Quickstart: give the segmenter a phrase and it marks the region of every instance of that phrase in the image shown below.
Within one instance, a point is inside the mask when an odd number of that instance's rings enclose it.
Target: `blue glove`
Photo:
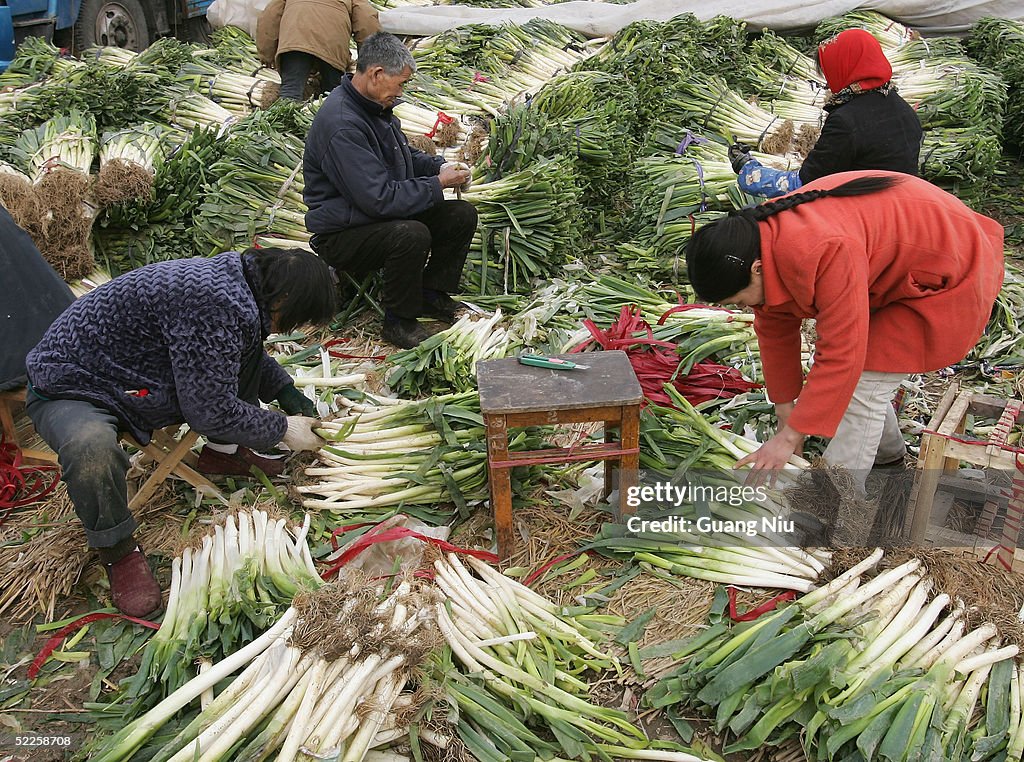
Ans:
[[[781,196],[803,186],[799,176],[799,170],[781,170],[765,167],[756,159],[750,158],[740,168],[738,176],[738,184],[741,190],[749,194],[769,198]]]

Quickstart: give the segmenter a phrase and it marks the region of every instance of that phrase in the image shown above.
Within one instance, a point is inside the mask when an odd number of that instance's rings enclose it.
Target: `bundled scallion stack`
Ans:
[[[41,210],[41,240],[36,241],[37,246],[52,266],[68,281],[78,280],[92,273],[96,266],[90,244],[90,234],[96,211],[91,202],[91,185],[90,170],[97,151],[96,123],[90,114],[72,110],[66,115],[54,117],[37,128],[24,131],[12,149],[21,166],[32,179],[35,185]]]
[[[972,56],[992,70],[1000,73],[1008,86],[1008,96],[1003,127],[1005,139],[1019,147],[1024,146],[1024,22],[988,17],[981,19],[974,24],[966,40],[966,45]]]
[[[323,423],[319,433],[331,443],[319,450],[320,464],[307,468],[305,474],[319,481],[296,487],[307,509],[331,513],[341,521],[382,520],[400,506],[404,512],[430,524],[445,523],[453,513],[444,503],[449,503],[461,514],[468,515],[468,502],[486,496],[486,458],[483,424],[475,391],[411,401],[365,395],[358,403],[340,397],[349,414]]]
[[[933,586],[917,558],[868,576],[884,555],[879,549],[830,583],[755,621],[730,628],[722,623],[714,624],[675,655],[683,663],[646,696],[654,708],[679,704],[700,708],[714,717],[716,729],[737,739],[725,747],[726,754],[774,745],[798,736],[808,758],[818,760],[850,759],[900,761],[915,759],[969,760],[1020,759],[1023,742],[1019,670],[1013,659],[1019,647],[1002,647],[994,625],[986,623],[969,630],[962,605],[950,608],[950,596],[943,592],[933,595]]]
[[[113,132],[106,132],[100,137],[100,166],[94,189],[96,200],[103,207],[136,199],[145,203],[152,198],[153,180],[157,165],[161,162],[167,150],[168,131],[155,124],[144,124]]]
[[[300,589],[318,587],[321,583],[305,540],[311,523],[308,514],[302,527],[291,526],[285,518],[271,519],[265,511],[253,510],[231,515],[195,548],[187,548],[172,561],[169,599],[160,629],[143,650],[140,668],[127,687],[125,697],[133,702],[127,714],[132,718],[195,677],[194,665],[199,658],[220,660],[252,640],[278,619]]]
[[[188,682],[89,754],[97,762],[119,762],[138,754],[155,762],[183,762],[198,759],[216,760],[326,758],[357,762],[366,758],[372,747],[384,746],[410,733],[402,718],[415,716],[421,697],[406,688],[412,674],[439,642],[433,619],[435,589],[419,582],[398,584],[383,600],[370,581],[353,575],[296,597],[294,604],[265,633]],[[159,732],[181,712],[223,680],[237,672],[237,676],[171,740]]]
[[[579,180],[570,161],[561,158],[540,160],[523,169],[500,178],[474,184],[462,197],[475,205],[479,215],[479,226],[471,247],[462,286],[466,293],[490,294],[528,291],[535,278],[548,278],[560,273],[573,255],[580,236],[581,213]]]
[[[702,758],[676,743],[652,743],[624,712],[596,705],[591,699],[591,687],[584,678],[587,671],[618,669],[618,661],[599,645],[603,636],[590,623],[622,624],[621,620],[597,615],[566,616],[548,600],[471,556],[467,558],[471,571],[453,554],[434,562],[435,580],[447,600],[435,604],[436,620],[453,656],[451,666],[440,658],[435,668],[458,707],[458,735],[474,758],[483,762],[533,757],[589,758],[591,754],[622,759],[664,760],[668,762],[700,762]]]
[[[436,333],[415,347],[392,354],[389,359],[392,368],[387,378],[388,385],[396,391],[411,397],[417,397],[470,391],[476,388],[476,362],[507,356],[510,348],[507,330],[499,324],[502,319],[501,311],[497,309],[491,317],[476,317],[467,313],[447,329]]]

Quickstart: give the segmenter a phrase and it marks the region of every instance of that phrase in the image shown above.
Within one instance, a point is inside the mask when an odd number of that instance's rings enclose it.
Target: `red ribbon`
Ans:
[[[523,581],[524,585],[529,586],[555,565],[579,555],[579,551],[559,555],[546,563],[526,577]]]
[[[48,639],[43,648],[32,662],[28,670],[27,675],[30,680],[35,678],[43,665],[52,653],[63,641],[67,635],[94,621],[113,618],[119,618],[155,630],[160,628],[159,624],[146,620],[118,613],[108,613],[100,612],[84,616],[67,625],[56,632],[53,636]]]
[[[438,111],[436,120],[430,132],[424,133],[426,137],[433,138],[436,134],[440,126],[453,123],[456,120],[442,111]]]
[[[780,594],[769,600],[757,607],[749,610],[743,614],[739,614],[736,607],[737,589],[730,585],[727,589],[729,604],[729,615],[732,620],[738,622],[745,622],[754,620],[766,613],[775,609],[779,603],[786,601],[793,600],[796,596],[796,591],[787,591]]]
[[[329,349],[339,344],[349,343],[347,339],[337,338],[324,342],[322,346],[328,350],[328,354],[332,357],[340,359],[358,359],[365,360],[382,361],[387,359],[387,355],[362,355],[345,353]]]
[[[406,527],[394,526],[381,531],[371,530],[348,545],[340,557],[326,570],[320,575],[324,581],[367,548],[378,543],[407,538],[417,539],[435,546],[445,551],[475,557],[490,563],[498,563],[498,556],[492,552],[464,548],[440,539],[427,536]],[[350,525],[343,531],[348,531],[364,525]]]
[[[20,507],[39,502],[54,490],[59,480],[60,468],[55,465],[24,465],[21,451],[16,444],[5,441],[4,435],[0,431],[0,527],[11,514]]]

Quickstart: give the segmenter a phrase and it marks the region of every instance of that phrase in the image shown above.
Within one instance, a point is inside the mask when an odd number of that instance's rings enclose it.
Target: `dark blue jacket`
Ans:
[[[309,209],[305,218],[307,229],[314,234],[323,234],[383,221],[408,218],[423,212],[443,200],[442,188],[437,177],[444,157],[433,157],[410,147],[397,118],[387,109],[361,95],[352,84],[351,75],[347,75],[339,86],[332,91],[316,114],[306,139],[303,164],[304,178],[304,200]]]
[[[259,398],[272,401],[291,379],[285,370],[264,352],[263,342],[270,331],[269,315],[260,300],[259,274],[252,258],[231,251],[211,258],[196,258],[156,263],[121,275],[75,301],[52,325],[25,361],[34,390],[45,398],[82,399],[112,412],[140,443],[148,443],[153,429],[184,422],[203,435],[261,450],[279,444],[286,431],[286,416],[243,401],[238,395],[241,370],[258,363],[260,378]]]

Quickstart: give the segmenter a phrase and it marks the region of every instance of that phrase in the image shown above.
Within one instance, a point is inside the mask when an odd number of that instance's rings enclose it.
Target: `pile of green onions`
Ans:
[[[101,136],[99,157],[100,167],[94,190],[98,202],[104,206],[124,202],[132,198],[148,199],[152,196],[153,179],[157,166],[169,149],[167,145],[167,131],[154,124],[145,124],[114,132],[106,132]]]
[[[117,762],[141,753],[154,762],[184,762],[194,760],[252,760],[274,758],[284,761],[307,757],[357,762],[367,758],[372,747],[385,746],[410,733],[399,717],[415,713],[417,698],[405,689],[412,674],[436,643],[431,587],[401,583],[382,602],[367,581],[349,579],[302,595],[264,634],[186,683],[143,716],[123,728],[89,756],[96,762]],[[238,676],[171,740],[159,735],[151,745],[143,746],[182,710],[240,669]],[[446,746],[450,739],[422,733],[419,738]]]
[[[683,664],[647,695],[652,706],[663,707],[678,703],[700,707],[714,716],[718,731],[728,730],[737,740],[724,749],[728,753],[774,745],[798,734],[809,759],[936,760],[1019,759],[1024,740],[1020,727],[1019,671],[1013,661],[1018,646],[1001,647],[994,625],[984,624],[966,633],[962,606],[942,616],[951,599],[944,592],[931,597],[932,582],[921,573],[921,562],[915,558],[868,579],[865,574],[879,563],[883,551],[878,550],[828,584],[771,614],[730,629],[721,623],[713,625],[676,654]],[[981,717],[975,711],[980,695],[986,698]]]
[[[972,27],[966,39],[966,45],[972,56],[993,71],[999,72],[1008,86],[1008,96],[1003,125],[1003,133],[1007,140],[1018,146],[1024,145],[1024,23],[1018,20],[987,17],[979,20]]]
[[[280,86],[268,80],[245,75],[223,69],[207,63],[193,62],[184,66],[179,72],[178,77],[199,92],[203,92],[210,98],[235,115],[243,116],[255,109],[265,109],[278,99]]]
[[[566,616],[552,602],[473,557],[466,558],[473,570],[467,569],[453,553],[434,562],[435,581],[446,599],[435,605],[437,622],[456,663],[441,674],[458,708],[458,735],[475,759],[486,762],[520,758],[589,758],[589,754],[625,759],[665,760],[669,762],[699,762],[700,758],[671,743],[658,750],[620,710],[596,706],[590,699],[590,685],[581,677],[586,671],[619,670],[618,661],[599,646],[603,634],[592,626],[622,625],[621,620],[599,615]]]
[[[499,179],[475,184],[461,196],[475,205],[479,215],[479,226],[471,247],[463,283],[466,293],[492,294],[527,291],[535,278],[549,278],[560,273],[574,252],[580,233],[580,187],[578,178],[570,162],[563,158],[537,161],[528,167]]]
[[[413,348],[400,351],[389,356],[388,360],[392,367],[387,376],[387,384],[395,391],[410,397],[417,397],[470,391],[476,389],[476,364],[481,361],[507,356],[510,348],[508,332],[500,323],[502,316],[500,309],[489,317],[480,317],[467,313],[450,327],[433,335]]]
[[[440,503],[451,502],[460,513],[468,514],[467,502],[486,496],[486,455],[483,424],[475,391],[411,401],[365,395],[358,403],[341,396],[339,400],[347,406],[347,415],[323,423],[318,431],[329,443],[318,452],[320,463],[306,468],[305,475],[319,479],[316,483],[298,486],[305,508],[328,513],[345,522],[382,519],[391,515],[396,507],[430,524],[441,524],[451,518],[452,512]]]
[[[306,206],[303,200],[303,175],[301,170],[303,143],[298,137],[285,134],[264,134],[237,128],[225,144],[223,157],[207,169],[209,180],[205,188],[204,200],[195,218],[196,237],[216,251],[248,247],[256,235],[270,235],[298,241],[308,241],[310,236],[305,225]]]
[[[149,707],[155,700],[169,695],[195,676],[194,665],[201,656],[205,659],[222,659],[269,627],[291,603],[299,589],[319,586],[320,580],[306,542],[311,518],[307,515],[302,526],[293,526],[284,518],[272,519],[262,510],[241,511],[215,526],[213,535],[206,535],[196,548],[187,548],[172,561],[169,598],[160,629],[143,650],[140,668],[127,687],[126,696],[135,702],[134,708]]]

